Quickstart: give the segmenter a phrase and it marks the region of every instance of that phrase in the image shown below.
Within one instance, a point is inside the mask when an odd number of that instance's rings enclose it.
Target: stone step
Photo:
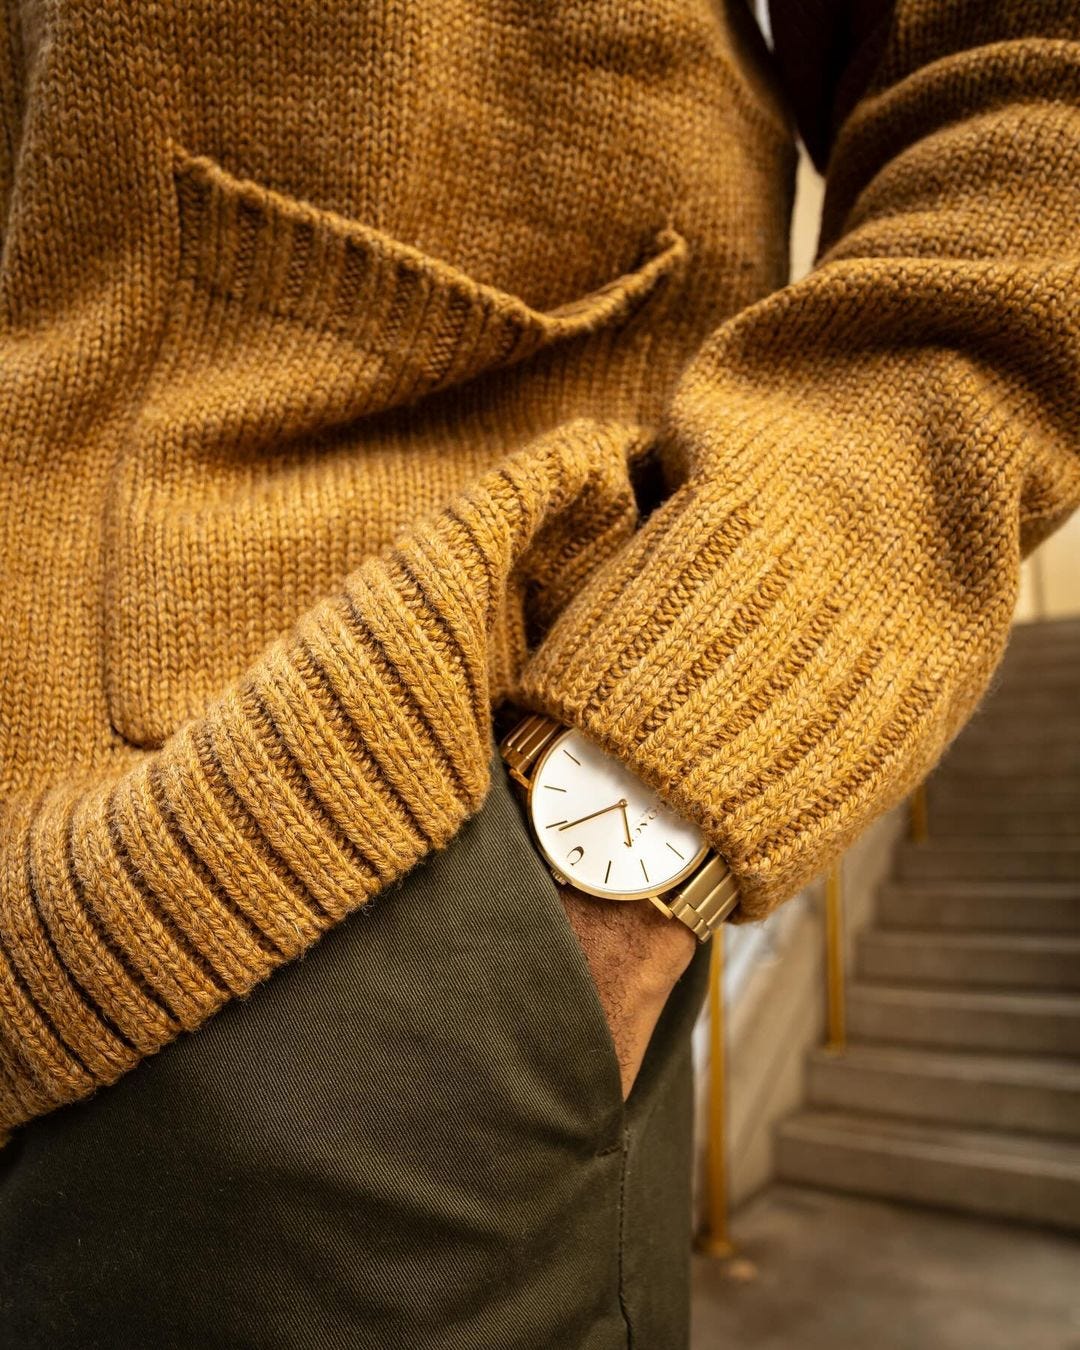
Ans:
[[[847,1004],[850,1045],[843,1055],[813,1052],[807,1065],[810,1107],[784,1123],[777,1135],[778,1172],[786,1180],[1080,1230],[1080,620],[1017,626],[984,700],[928,781],[930,841],[902,844],[896,853],[895,878],[879,889],[876,926],[859,935]]]
[[[996,738],[982,743],[958,742],[947,752],[950,773],[958,775],[984,772],[996,776],[1041,774],[1046,777],[1080,780],[1080,743],[1064,741],[1052,742],[1004,742]]]
[[[1058,650],[1048,649],[1014,653],[1004,658],[997,670],[987,695],[991,697],[1003,688],[1061,691],[1076,687],[1076,678],[1080,664],[1074,652],[1066,648]]]
[[[1029,748],[1045,750],[1065,745],[1074,748],[1080,745],[1080,717],[1072,706],[1067,710],[1060,710],[1052,721],[1019,713],[1011,714],[1001,713],[976,715],[955,740],[949,751],[950,758],[961,750],[1003,749],[1020,751]]]
[[[1043,882],[1021,881],[980,882],[894,882],[885,883],[878,891],[875,920],[881,927],[994,930],[1047,931],[1080,931],[1080,882]]]
[[[1056,706],[1053,722],[1017,711],[981,709],[975,712],[945,753],[950,759],[966,749],[1004,749],[1013,754],[1029,749],[1050,748],[1076,752],[1080,747],[1080,707],[1074,697],[1069,705]]]
[[[1007,807],[1014,807],[1029,803],[1034,806],[1051,806],[1080,812],[1080,780],[1073,776],[1052,777],[1040,772],[1024,773],[955,768],[947,758],[928,781],[928,794],[931,800],[984,803],[989,810],[998,802]]]
[[[1080,841],[1080,824],[1071,813],[1044,812],[1037,815],[1013,812],[962,811],[955,807],[947,811],[932,811],[929,820],[932,843],[948,843],[952,841],[967,843],[974,841],[986,844],[1008,841],[1021,843],[1032,835],[1046,837],[1073,847]]]
[[[1000,674],[984,692],[980,701],[976,706],[976,713],[989,708],[1013,702],[1019,704],[1046,701],[1075,711],[1077,682],[1076,674],[1080,669],[1080,662],[1061,663],[1052,658],[1040,666],[1037,661],[1029,658],[1026,671],[1023,659],[1014,661],[1003,678]]]
[[[901,984],[1008,989],[1057,990],[1080,990],[1080,933],[1010,933],[970,931],[947,933],[932,929],[875,928],[864,931],[857,939],[855,967],[859,980]]]
[[[1080,619],[1073,614],[1055,617],[1026,620],[1019,620],[1013,624],[1008,636],[1009,646],[1020,645],[1030,641],[1042,641],[1073,637],[1080,641]]]
[[[976,787],[974,782],[943,777],[932,782],[928,790],[928,803],[931,827],[936,816],[953,812],[995,819],[1025,817],[1031,823],[1031,833],[1053,835],[1059,833],[1062,824],[1075,834],[1080,831],[1080,785],[1059,784],[1054,791],[1039,790],[1025,791],[1006,782],[989,781],[985,776]],[[1045,826],[1040,825],[1044,819],[1060,822]]]
[[[1080,842],[1080,779],[1049,779],[1044,776],[1035,781],[1010,775],[971,774],[959,775],[953,772],[947,759],[927,781],[927,797],[929,824],[932,840],[945,836],[954,830],[977,834],[1002,833],[1011,840],[1025,835],[1056,841],[1063,839],[1075,846]]]
[[[1026,776],[1041,774],[1043,783],[1052,782],[1058,790],[1071,788],[1074,794],[1080,790],[1080,742],[1066,744],[1048,739],[1011,739],[998,735],[974,736],[955,744],[942,764],[942,770],[959,785],[975,772],[984,771],[991,776],[996,787],[1005,786],[999,781],[1015,774]]]
[[[1067,641],[1032,643],[1021,646],[1016,646],[1003,657],[992,678],[994,683],[1013,683],[1018,673],[1036,670],[1049,675],[1056,675],[1059,671],[1066,673],[1080,669],[1080,652],[1075,639]]]
[[[812,1053],[808,1067],[808,1097],[812,1107],[883,1115],[896,1118],[1044,1135],[1080,1137],[1080,1060],[963,1054],[928,1050],[852,1044],[842,1055],[823,1050]]]
[[[982,801],[989,805],[1001,798],[1017,802],[1032,800],[1038,805],[1053,805],[1075,807],[1080,803],[1080,775],[1049,775],[1039,770],[1022,773],[1012,771],[997,773],[987,771],[981,775],[973,769],[957,769],[946,756],[927,779],[928,794],[947,800],[957,796],[965,800]]]
[[[903,985],[854,982],[849,986],[847,1001],[848,1032],[852,1040],[896,1045],[1066,1057],[1080,1056],[1080,995],[1059,993],[1048,994],[932,989]]]
[[[1076,687],[1077,674],[1080,670],[1080,658],[1074,648],[1063,645],[1056,649],[1049,647],[1018,652],[1004,659],[998,668],[984,697],[992,697],[1003,691],[1039,692],[1048,690],[1055,694]]]
[[[1080,640],[1075,632],[1043,630],[1015,636],[1010,640],[994,677],[1008,665],[1035,660],[1059,661],[1063,664],[1080,665]]]
[[[928,807],[929,843],[947,842],[952,834],[962,834],[966,839],[979,838],[991,844],[995,838],[1012,846],[1029,838],[1043,838],[1075,849],[1080,839],[1080,817],[1071,810],[1031,806],[1021,803],[1011,806],[998,802],[984,806],[957,800],[948,805],[936,804],[932,798]]]
[[[1028,838],[1019,846],[954,842],[902,843],[896,852],[895,875],[902,880],[932,879],[937,880],[1080,880],[1080,847],[1070,840]]]
[[[1060,838],[1080,840],[1080,788],[1075,794],[1075,801],[1065,794],[1032,796],[1017,792],[986,792],[984,779],[984,792],[949,793],[936,783],[928,793],[927,803],[930,831],[936,833],[947,824],[954,821],[967,827],[984,823],[989,830],[996,830],[1004,826],[1013,826],[1033,837]]]
[[[1038,642],[1072,638],[1080,642],[1080,619],[1072,614],[1058,617],[1016,621],[1012,627],[1008,636],[1009,647],[1020,646],[1032,641]]]
[[[1080,685],[1080,665],[1068,668],[1013,670],[1006,681],[986,693],[973,712],[972,719],[977,724],[980,718],[994,719],[998,717],[1043,712],[1069,719],[1077,715],[1078,694],[1077,690]]]
[[[1080,1227],[1080,1144],[1028,1134],[942,1127],[854,1113],[806,1110],[783,1122],[777,1135],[777,1169],[781,1179],[820,1187],[948,1208],[966,1212],[1069,1229]]]
[[[1015,716],[976,714],[961,731],[948,748],[946,758],[951,762],[966,756],[1000,754],[1019,762],[1025,754],[1054,753],[1059,757],[1053,761],[1054,766],[1075,770],[1076,756],[1080,749],[1080,734],[1077,729],[1077,710],[1075,706],[1068,710],[1058,709],[1054,721]],[[1015,767],[1028,769],[1028,765],[1017,762]]]
[[[1039,740],[1059,720],[1070,724],[1077,719],[1075,688],[1034,692],[1029,692],[1023,688],[1003,690],[984,701],[957,739],[982,732],[989,734],[1000,733],[1004,739],[1025,739],[1025,734]]]
[[[1023,647],[1017,647],[1006,653],[992,677],[993,685],[1017,683],[1017,676],[1035,674],[1052,677],[1080,669],[1080,653],[1077,649],[1076,640],[1054,643],[1030,643]]]

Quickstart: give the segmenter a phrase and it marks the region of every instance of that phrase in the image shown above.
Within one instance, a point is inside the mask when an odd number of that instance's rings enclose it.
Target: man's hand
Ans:
[[[656,1023],[674,985],[690,963],[698,941],[683,923],[665,918],[650,902],[623,902],[591,898],[559,886],[564,907],[590,967],[608,1021],[619,1062],[624,1100],[629,1095]]]

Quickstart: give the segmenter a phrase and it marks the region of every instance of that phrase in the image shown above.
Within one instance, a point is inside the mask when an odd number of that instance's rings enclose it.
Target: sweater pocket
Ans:
[[[633,414],[603,402],[621,381],[603,378],[620,349],[645,347],[656,298],[686,261],[687,242],[670,226],[652,232],[629,269],[581,297],[545,311],[367,225],[235,177],[211,160],[176,149],[173,160],[175,268],[158,349],[117,456],[106,526],[105,568],[106,692],[112,725],[132,744],[157,746],[183,721],[202,712],[215,693],[366,557],[385,548],[404,527],[437,510],[474,477],[546,425],[586,413]]]
[[[583,296],[541,311],[514,295],[478,281],[452,265],[373,228],[232,176],[211,160],[178,151],[175,162],[180,241],[178,297],[182,308],[199,301],[183,318],[184,337],[205,352],[212,345],[219,370],[224,357],[234,380],[236,351],[230,351],[228,324],[238,324],[247,350],[254,315],[280,339],[283,325],[310,335],[304,361],[316,373],[327,350],[345,362],[334,408],[322,408],[316,396],[308,415],[349,419],[412,403],[497,368],[514,364],[545,348],[624,324],[679,265],[686,252],[685,240],[671,227],[655,232],[633,267]],[[229,323],[222,325],[222,308],[229,310]],[[260,414],[267,390],[260,385]],[[209,310],[214,325],[204,324]]]

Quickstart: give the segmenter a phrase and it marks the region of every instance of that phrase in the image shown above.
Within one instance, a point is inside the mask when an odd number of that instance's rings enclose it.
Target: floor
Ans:
[[[741,1212],[732,1227],[737,1254],[729,1263],[696,1258],[693,1350],[1080,1350],[1080,1238],[788,1186],[775,1186]]]

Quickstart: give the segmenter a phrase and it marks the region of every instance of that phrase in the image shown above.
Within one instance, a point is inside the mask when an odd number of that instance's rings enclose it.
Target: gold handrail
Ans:
[[[842,864],[838,861],[829,872],[826,881],[826,968],[827,990],[827,1051],[841,1055],[846,1048],[846,1003],[843,922]]]
[[[929,821],[927,792],[925,783],[918,786],[911,795],[909,803],[909,813],[910,837],[913,842],[921,844],[928,842],[929,836]]]
[[[703,1252],[716,1258],[730,1258],[734,1252],[729,1230],[729,1211],[726,1076],[726,1029],[723,985],[725,929],[721,928],[712,941],[709,990],[709,1045],[710,1053],[706,1171],[706,1224],[698,1245]]]
[[[841,860],[827,874],[825,903],[826,927],[827,1051],[841,1055],[846,1049],[846,976],[844,942],[844,920],[842,866]],[[912,793],[909,800],[909,836],[915,843],[926,843],[929,838],[929,816],[926,784],[922,783]]]

